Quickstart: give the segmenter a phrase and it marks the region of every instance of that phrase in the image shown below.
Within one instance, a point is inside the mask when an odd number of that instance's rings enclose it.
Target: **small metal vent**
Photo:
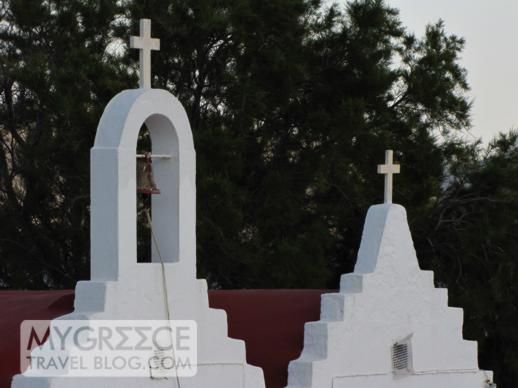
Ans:
[[[409,347],[409,343],[402,343],[397,343],[393,345],[392,352],[392,361],[394,370],[399,372],[410,371]]]

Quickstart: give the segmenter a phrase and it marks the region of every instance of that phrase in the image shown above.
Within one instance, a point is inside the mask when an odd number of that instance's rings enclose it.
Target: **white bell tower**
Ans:
[[[150,38],[149,22],[145,20],[141,22],[143,37],[132,39],[132,46],[141,48],[141,88],[121,92],[109,102],[99,122],[94,146],[91,151],[91,280],[77,283],[73,313],[58,319],[100,320],[195,320],[198,330],[197,375],[166,380],[155,380],[151,378],[55,377],[32,377],[22,374],[14,377],[12,388],[89,388],[93,386],[116,388],[171,387],[182,388],[265,388],[262,369],[246,364],[245,342],[227,337],[227,320],[225,311],[209,308],[206,280],[196,279],[196,211],[195,153],[192,134],[187,114],[179,101],[166,90],[150,89],[150,49],[158,49],[158,43]],[[152,197],[152,218],[155,234],[160,247],[161,261],[155,249],[151,263],[137,263],[136,200],[136,149],[139,132],[144,123],[149,130],[152,142],[152,153],[162,155],[153,164],[155,178],[162,194]]]

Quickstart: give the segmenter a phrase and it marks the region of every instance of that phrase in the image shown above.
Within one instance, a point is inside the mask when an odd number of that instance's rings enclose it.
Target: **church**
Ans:
[[[394,162],[392,151],[388,150],[378,171],[385,179],[384,203],[372,206],[367,212],[354,273],[342,274],[340,290],[267,290],[209,291],[205,279],[196,279],[196,156],[189,119],[180,101],[168,91],[151,88],[151,51],[160,49],[159,40],[151,37],[151,21],[143,18],[140,23],[140,36],[130,38],[130,46],[140,50],[140,88],[118,93],[106,107],[100,120],[91,154],[91,280],[78,282],[74,291],[36,292],[4,292],[0,294],[0,326],[10,337],[6,346],[1,349],[0,385],[12,388],[121,387],[232,388],[433,388],[495,388],[491,372],[479,370],[477,343],[463,339],[463,310],[448,306],[448,290],[435,287],[433,272],[420,270],[404,207],[393,203],[393,175],[400,173],[400,166]],[[82,368],[81,373],[70,365],[56,373],[43,373],[40,366],[30,361],[51,355],[57,339],[54,332],[27,348],[19,329],[21,322],[30,320],[46,322],[51,329],[65,326],[71,328],[78,322],[91,329],[105,323],[136,322],[191,322],[195,357],[188,367],[175,367],[167,371],[163,365],[145,364],[138,370],[120,372]],[[137,171],[139,165],[152,170],[154,175],[148,179],[151,189],[152,263],[138,263],[136,236]],[[78,336],[76,341],[64,341],[59,354],[86,357],[93,350],[85,351],[86,338]],[[140,128],[144,124],[149,128],[152,144],[151,154],[138,155],[136,151]],[[174,362],[182,349],[176,342],[162,348],[152,349],[155,361],[162,361],[167,354]]]

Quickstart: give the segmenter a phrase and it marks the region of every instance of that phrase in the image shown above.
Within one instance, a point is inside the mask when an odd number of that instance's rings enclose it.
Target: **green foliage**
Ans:
[[[511,386],[518,378],[516,287],[516,267],[513,257],[518,239],[511,233],[516,226],[516,203],[517,133],[500,136],[485,153],[480,146],[461,140],[456,134],[469,127],[470,103],[466,96],[466,73],[457,61],[464,40],[446,33],[442,22],[429,26],[423,39],[411,35],[401,24],[397,12],[380,0],[352,0],[343,11],[338,6],[324,7],[318,0],[221,0],[216,2],[184,0],[102,1],[76,0],[59,1],[13,0],[1,2],[0,49],[1,55],[0,92],[0,288],[71,288],[77,280],[89,277],[89,151],[103,106],[120,90],[136,86],[136,52],[126,52],[117,41],[137,32],[137,19],[147,16],[153,20],[153,36],[161,38],[161,51],[153,54],[154,86],[170,90],[185,105],[194,131],[197,160],[198,215],[198,272],[213,288],[336,287],[340,274],[353,268],[367,206],[382,200],[382,180],[375,172],[386,148],[394,148],[404,172],[396,178],[395,200],[406,205],[422,267],[436,270],[438,283],[450,287],[453,303],[466,308],[466,335],[482,341],[481,367],[496,369],[499,386]]]
[[[518,250],[518,240],[515,232],[518,226],[518,183],[516,179],[518,172],[518,132],[512,131],[507,135],[501,134],[491,143],[486,153],[477,157],[478,148],[471,149],[469,159],[461,158],[452,168],[451,182],[429,217],[428,226],[424,233],[427,239],[417,248],[422,257],[426,258],[426,265],[436,271],[438,282],[450,289],[450,304],[465,307],[465,337],[479,341],[481,354],[480,361],[482,366],[495,370],[498,386],[513,387],[517,378],[518,364],[518,333],[516,328],[518,291],[516,283],[518,268],[516,257]]]
[[[0,32],[1,67],[0,148],[0,252],[2,259],[0,274],[0,284],[9,287],[37,288],[56,287],[72,287],[76,280],[88,276],[89,244],[88,238],[89,184],[89,148],[93,142],[96,125],[104,104],[108,102],[112,95],[127,85],[124,68],[104,57],[105,49],[110,40],[110,23],[116,11],[115,1],[87,2],[82,1],[46,2],[31,0],[13,0],[2,3],[2,26]]]

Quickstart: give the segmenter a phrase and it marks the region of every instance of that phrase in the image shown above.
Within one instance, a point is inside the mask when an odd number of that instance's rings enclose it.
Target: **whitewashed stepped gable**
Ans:
[[[99,125],[94,146],[91,153],[91,202],[92,280],[79,282],[76,287],[75,307],[74,312],[58,319],[166,319],[160,264],[157,255],[153,251],[152,263],[137,263],[136,250],[136,150],[137,138],[141,125],[145,122],[150,130],[154,154],[173,154],[173,159],[156,159],[153,164],[156,182],[162,193],[153,197],[153,221],[165,264],[171,315],[171,319],[196,321],[198,325],[198,373],[195,377],[180,378],[181,388],[265,388],[262,369],[246,364],[245,342],[227,337],[227,317],[224,311],[209,308],[206,280],[196,279],[195,193],[195,154],[190,126],[184,109],[175,97],[163,90],[149,89],[126,90],[113,98],[106,108]],[[176,387],[176,379],[154,380],[147,378],[51,378],[32,378],[18,374],[13,381],[12,388],[90,388],[94,386],[115,388]]]
[[[385,204],[371,207],[368,211],[357,261],[354,273],[342,275],[339,293],[322,295],[320,321],[305,324],[304,348],[300,358],[290,363],[288,388],[480,388],[487,387],[486,381],[492,378],[492,373],[479,371],[477,357],[477,343],[464,340],[462,335],[463,309],[448,307],[447,289],[434,288],[433,272],[420,270],[407,221],[405,209],[401,205]],[[409,362],[411,372],[393,372],[392,345],[405,339],[410,343]]]

